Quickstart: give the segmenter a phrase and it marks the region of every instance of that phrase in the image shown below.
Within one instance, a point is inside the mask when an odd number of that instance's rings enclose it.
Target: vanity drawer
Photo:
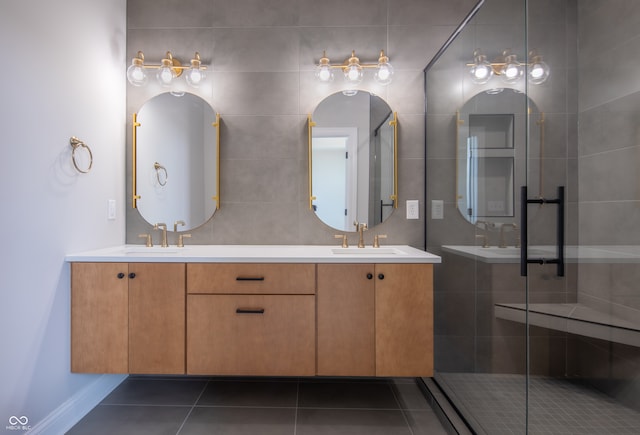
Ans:
[[[189,263],[187,267],[187,293],[198,294],[206,293],[211,294],[315,294],[315,264],[276,264],[254,263],[221,263],[213,264]]]
[[[205,375],[259,375],[282,376],[315,376],[315,296],[311,295],[188,295],[187,300],[187,373]]]

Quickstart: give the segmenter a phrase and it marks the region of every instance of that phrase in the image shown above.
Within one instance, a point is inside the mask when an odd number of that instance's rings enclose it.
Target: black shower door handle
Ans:
[[[565,195],[565,186],[558,186],[558,193],[556,199],[547,199],[543,198],[529,199],[528,197],[527,186],[521,186],[521,249],[520,262],[521,276],[527,276],[527,264],[557,264],[557,277],[564,277],[565,273],[564,262],[564,249],[565,203],[564,199]],[[544,258],[528,258],[528,204],[554,204],[558,205],[557,214],[556,242],[557,258],[548,259]]]

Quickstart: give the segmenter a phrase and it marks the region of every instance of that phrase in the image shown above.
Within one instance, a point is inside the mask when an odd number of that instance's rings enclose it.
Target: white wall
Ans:
[[[125,236],[125,86],[126,0],[61,0],[54,2],[43,0],[4,0],[0,5],[0,45],[2,49],[0,139],[0,183],[2,206],[0,214],[0,245],[2,252],[0,291],[0,433],[6,430],[11,416],[27,416],[31,427],[42,428],[46,418],[66,407],[64,414],[70,423],[92,399],[90,388],[105,377],[71,374],[69,362],[70,341],[69,318],[69,269],[63,258],[66,253],[123,243]],[[74,135],[85,141],[92,149],[94,161],[90,174],[78,174],[71,165],[69,138]],[[112,222],[106,219],[107,199],[117,200],[117,217]],[[53,433],[60,431],[50,427],[39,432]],[[82,403],[73,400],[79,395],[83,397]]]

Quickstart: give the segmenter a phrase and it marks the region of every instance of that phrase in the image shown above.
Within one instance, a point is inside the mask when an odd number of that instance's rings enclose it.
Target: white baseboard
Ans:
[[[101,375],[98,379],[81,390],[66,401],[37,424],[30,429],[29,434],[55,435],[63,434],[70,429],[97,405],[127,377],[127,375]]]

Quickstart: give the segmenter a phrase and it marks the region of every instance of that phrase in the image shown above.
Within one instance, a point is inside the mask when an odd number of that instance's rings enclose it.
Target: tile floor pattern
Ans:
[[[441,435],[447,434],[414,379],[399,379],[249,378],[159,377],[130,376],[66,434],[71,435],[115,435],[119,434],[180,435],[212,434],[219,435],[408,435]]]
[[[530,409],[528,434],[533,435],[566,434],[593,435],[624,434],[640,434],[640,413],[619,403],[610,397],[583,384],[563,379],[544,377],[532,377],[530,381],[529,402]],[[505,374],[453,373],[437,373],[436,380],[477,433],[494,435],[525,434],[525,414],[526,400],[524,375]]]

